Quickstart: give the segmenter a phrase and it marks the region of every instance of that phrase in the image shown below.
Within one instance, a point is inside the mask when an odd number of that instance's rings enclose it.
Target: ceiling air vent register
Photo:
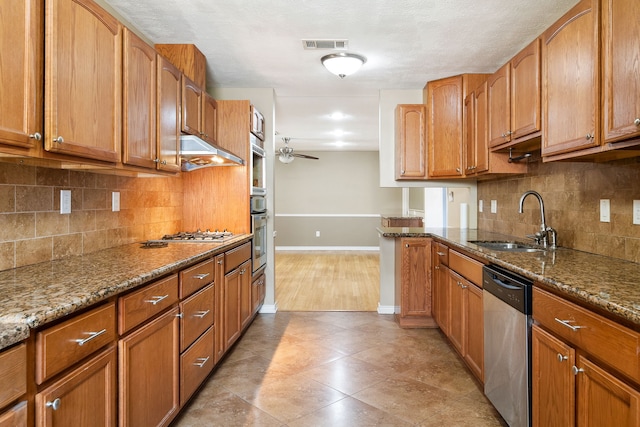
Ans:
[[[334,50],[336,49],[340,50],[344,50],[348,49],[348,40],[344,39],[336,39],[332,40],[328,39],[322,39],[318,40],[302,40],[304,50],[330,49]]]

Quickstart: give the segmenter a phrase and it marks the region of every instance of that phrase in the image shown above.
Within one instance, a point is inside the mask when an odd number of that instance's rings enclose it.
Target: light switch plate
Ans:
[[[601,199],[600,202],[600,221],[603,222],[610,222],[610,200],[608,199]]]
[[[640,225],[640,200],[633,200],[633,224]]]
[[[120,211],[120,193],[118,192],[112,192],[112,210],[113,212],[117,212]]]
[[[483,200],[479,200],[478,205],[478,210],[481,214],[483,211]]]
[[[497,213],[497,200],[491,200],[491,213]]]
[[[71,212],[71,191],[69,190],[60,190],[60,213],[63,214],[70,214]]]

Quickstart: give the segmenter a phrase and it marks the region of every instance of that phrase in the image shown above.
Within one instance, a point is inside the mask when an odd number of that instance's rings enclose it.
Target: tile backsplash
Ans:
[[[88,253],[111,247],[160,237],[164,234],[180,231],[182,222],[183,186],[180,177],[163,177],[137,178],[58,169],[53,169],[9,163],[0,163],[0,271],[11,268]],[[71,214],[60,214],[60,190],[71,190]],[[120,211],[112,212],[112,192],[120,192]]]
[[[518,213],[519,199],[526,190],[535,190],[543,197],[547,224],[558,231],[558,244],[561,246],[636,262],[640,262],[640,225],[634,225],[632,219],[633,200],[640,200],[640,158],[604,163],[553,162],[549,163],[535,162],[529,163],[529,174],[478,182],[478,199],[483,201],[484,208],[482,213],[478,212],[478,228],[518,236],[535,233],[540,227],[540,211],[538,200],[530,195],[525,201],[523,214]],[[610,223],[600,222],[600,199],[609,199],[611,210]],[[494,215],[490,211],[491,200],[497,200],[498,211]]]

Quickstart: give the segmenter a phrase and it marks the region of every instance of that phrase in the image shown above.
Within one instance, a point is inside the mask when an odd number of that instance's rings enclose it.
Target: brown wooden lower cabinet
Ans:
[[[214,351],[214,326],[212,326],[193,343],[180,357],[180,405],[184,405],[212,370],[215,362]]]
[[[91,426],[117,426],[116,409],[116,352],[115,347],[111,347],[95,356],[50,385],[35,396],[35,408],[36,426],[40,427],[51,426],[60,427]]]
[[[466,301],[466,326],[465,345],[466,351],[464,358],[468,366],[477,378],[484,383],[484,322],[483,299],[482,290],[473,284],[469,283],[465,293]]]
[[[22,401],[11,408],[0,414],[0,427],[27,427],[27,401]]]
[[[417,238],[404,238],[396,239],[395,246],[395,286],[396,304],[400,309],[395,315],[396,320],[402,328],[436,327],[432,314],[431,279],[431,245],[432,239],[416,237]]]
[[[224,324],[225,350],[231,347],[239,337],[242,330],[242,326],[248,313],[250,312],[250,295],[251,261],[248,260],[224,276]]]
[[[180,364],[179,339],[179,309],[174,307],[119,341],[119,382],[120,426],[161,426],[168,425],[180,408],[179,394],[179,368]]]

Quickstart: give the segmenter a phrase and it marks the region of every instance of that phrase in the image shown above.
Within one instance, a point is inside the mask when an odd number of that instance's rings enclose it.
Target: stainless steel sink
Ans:
[[[546,249],[532,245],[524,243],[517,242],[499,241],[469,241],[469,242],[485,248],[492,249],[497,251],[520,252],[536,252],[543,251]]]

